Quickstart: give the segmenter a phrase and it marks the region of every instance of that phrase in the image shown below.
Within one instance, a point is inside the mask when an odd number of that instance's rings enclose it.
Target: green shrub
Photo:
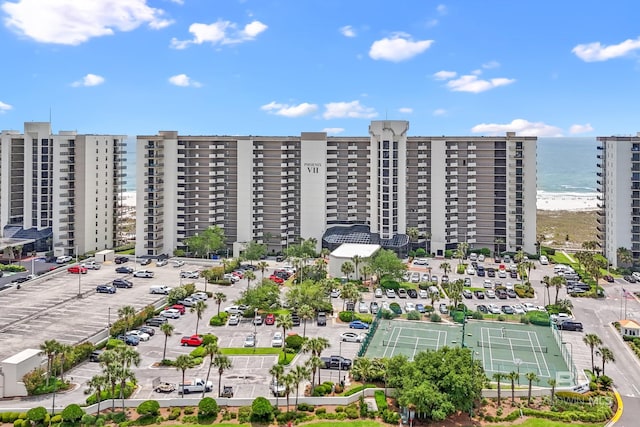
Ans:
[[[414,310],[407,312],[407,319],[410,320],[419,320],[421,319],[421,315],[418,311]]]
[[[60,414],[56,414],[50,418],[50,423],[53,424],[57,424],[62,422],[62,417]]]
[[[189,406],[186,406],[183,411],[185,415],[190,415],[194,414],[195,411],[193,407]]]
[[[382,419],[385,423],[395,425],[399,424],[400,416],[397,412],[391,410],[386,410],[382,411],[381,416]]]
[[[37,424],[43,423],[45,419],[48,415],[47,409],[41,406],[30,409],[27,413],[27,416],[28,420]]]
[[[305,340],[302,336],[296,335],[289,335],[285,340],[285,344],[286,348],[291,349],[297,352],[301,349],[305,341]]]
[[[384,319],[393,319],[396,315],[391,310],[383,309],[381,311],[381,317]]]
[[[390,280],[386,280],[381,282],[381,288],[384,290],[388,289],[392,289],[396,291],[400,288],[400,284],[396,281]]]
[[[63,421],[70,423],[76,423],[80,421],[85,412],[79,405],[75,404],[71,404],[64,408],[61,414]]]
[[[200,347],[197,347],[190,352],[190,356],[194,358],[201,358],[205,356],[206,351],[204,347],[202,346],[198,346]]]
[[[440,315],[436,313],[432,313],[430,316],[430,321],[435,322],[441,322],[442,320]]]
[[[13,422],[13,426],[16,427],[23,427],[23,420],[21,419],[17,419]]]
[[[198,415],[205,417],[214,417],[218,415],[219,409],[217,403],[214,398],[209,397],[205,397],[199,402],[198,407]]]
[[[160,406],[157,400],[148,400],[143,402],[138,406],[136,410],[139,415],[151,415],[155,416],[159,415]]]
[[[319,408],[315,409],[316,416],[317,415],[326,414],[326,408]]]
[[[245,407],[240,407],[238,410],[238,419],[239,423],[247,423],[250,421],[251,417],[251,412],[252,408],[249,406],[243,406]]]
[[[354,313],[351,311],[340,311],[338,315],[339,319],[343,322],[351,322],[353,319],[354,321]]]
[[[211,344],[217,344],[218,340],[218,337],[212,334],[204,334],[202,337],[203,341],[202,345],[203,347],[208,345]]]
[[[314,412],[315,406],[310,404],[305,403],[301,403],[297,405],[297,411]]]
[[[385,411],[388,407],[386,397],[383,391],[379,390],[378,390],[374,392],[374,396],[379,413],[380,412]]]
[[[223,316],[223,314],[227,314],[223,312],[220,315],[212,316],[209,322],[210,326],[222,326],[226,325],[227,320],[227,316]]]
[[[398,315],[402,313],[402,312],[401,308],[399,304],[395,302],[392,302],[389,306],[390,310],[394,312],[394,313]]]
[[[94,416],[90,414],[85,414],[82,418],[80,423],[86,426],[92,426],[96,424],[96,416]]]
[[[178,407],[171,408],[171,411],[167,418],[170,420],[175,420],[179,418],[181,414],[181,408],[179,407]]]

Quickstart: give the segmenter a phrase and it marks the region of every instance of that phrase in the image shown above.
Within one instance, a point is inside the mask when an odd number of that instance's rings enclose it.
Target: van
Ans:
[[[564,330],[582,332],[583,330],[583,326],[581,322],[571,320],[567,320],[563,322],[558,326],[558,328]]]
[[[166,295],[169,293],[170,289],[168,286],[162,285],[158,285],[160,286],[151,286],[150,289],[150,293],[153,294],[162,294]]]

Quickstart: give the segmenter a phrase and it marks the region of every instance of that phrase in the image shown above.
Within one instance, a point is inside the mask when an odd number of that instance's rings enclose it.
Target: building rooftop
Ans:
[[[356,255],[362,258],[368,258],[374,255],[382,246],[375,244],[365,244],[345,243],[341,245],[331,253],[331,256],[341,258],[352,258]]]
[[[620,320],[620,322],[619,322],[622,328],[623,327],[629,329],[640,329],[640,323],[639,323],[634,320],[628,319],[624,319],[626,320]]]
[[[12,364],[16,365],[21,363],[26,360],[43,352],[38,349],[26,349],[16,354],[5,359],[0,363],[5,364]]]

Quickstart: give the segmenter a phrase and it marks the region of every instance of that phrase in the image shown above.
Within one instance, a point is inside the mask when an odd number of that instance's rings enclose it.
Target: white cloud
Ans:
[[[358,100],[354,101],[348,102],[336,102],[325,104],[325,111],[323,114],[324,119],[341,118],[373,118],[377,116],[377,113],[374,108],[367,107],[360,104]]]
[[[181,74],[170,77],[168,80],[172,85],[183,87],[201,87],[202,85],[201,83],[191,79],[188,75],[184,74]]]
[[[447,110],[442,108],[441,108],[434,110],[433,113],[432,112],[433,116],[444,116],[447,114]]]
[[[70,86],[77,87],[88,87],[97,86],[103,84],[105,81],[104,77],[98,75],[92,74],[88,74],[81,79],[73,82]]]
[[[454,71],[443,71],[445,70],[434,73],[433,77],[438,80],[448,80],[453,78],[457,76],[457,73]]]
[[[163,18],[165,12],[160,9],[149,7],[146,0],[57,0],[53,1],[31,0],[19,0],[15,2],[3,2],[1,8],[8,15],[4,21],[6,26],[16,32],[38,42],[71,45],[78,45],[87,41],[91,38],[112,35],[117,31],[131,31],[145,24],[154,29],[159,29],[170,25],[173,21]]]
[[[482,64],[482,68],[487,69],[491,69],[498,68],[500,65],[500,63],[492,60],[484,64]]]
[[[339,30],[342,35],[346,37],[356,37],[356,32],[351,25],[348,25],[341,27]]]
[[[169,0],[170,2],[175,3],[181,5],[185,4],[184,3],[184,0]]]
[[[446,15],[448,11],[446,5],[442,4],[439,4],[436,8],[437,12],[442,15]]]
[[[259,107],[264,111],[266,111],[272,114],[288,117],[299,117],[308,115],[314,113],[318,110],[317,104],[303,103],[296,105],[281,104],[274,101],[270,103]]]
[[[344,132],[345,129],[343,128],[335,127],[333,128],[325,128],[321,131],[328,133],[326,134],[338,134]]]
[[[569,132],[572,134],[578,134],[590,132],[594,130],[592,126],[588,123],[584,125],[575,124],[571,126],[570,125]]]
[[[6,112],[7,111],[11,110],[13,108],[12,106],[1,101],[0,102],[0,114],[2,114]]]
[[[213,45],[222,45],[235,44],[253,40],[258,35],[266,30],[268,26],[259,21],[253,21],[240,30],[237,29],[237,24],[230,21],[220,20],[212,24],[194,23],[190,25],[189,32],[193,34],[193,38],[189,40],[179,40],[174,37],[171,41],[171,47],[177,49],[184,49],[193,44],[198,45],[209,43]]]
[[[463,75],[458,78],[447,82],[447,87],[453,91],[462,92],[480,93],[501,86],[508,85],[516,81],[515,79],[501,78],[496,78],[485,80],[479,79],[477,75]]]
[[[477,76],[482,74],[483,71],[481,69],[478,69],[474,70],[470,73]]]
[[[542,122],[530,122],[524,119],[514,119],[511,123],[503,124],[489,124],[485,123],[474,126],[471,131],[475,133],[480,133],[490,135],[496,135],[503,134],[506,132],[515,132],[519,135],[526,136],[538,136],[555,137],[562,136],[562,132],[561,129],[554,126],[548,125]]]
[[[426,51],[432,44],[434,40],[425,40],[413,41],[408,34],[400,33],[396,33],[389,38],[385,38],[376,41],[372,44],[368,55],[375,60],[385,60],[393,62],[401,62],[412,58]]]
[[[401,113],[405,114],[409,114],[413,113],[413,109],[409,107],[402,107],[397,110]]]
[[[581,59],[586,62],[593,62],[606,61],[610,59],[627,56],[628,55],[635,50],[640,49],[640,37],[634,40],[628,39],[616,45],[603,46],[600,42],[596,42],[585,44],[579,44],[572,49],[572,52]]]
[[[426,25],[427,28],[431,28],[437,26],[439,23],[438,19],[431,19],[427,21],[425,25]]]

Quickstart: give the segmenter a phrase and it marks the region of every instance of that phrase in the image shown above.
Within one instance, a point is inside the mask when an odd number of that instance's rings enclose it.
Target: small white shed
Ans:
[[[99,263],[109,262],[113,262],[115,258],[115,252],[112,250],[103,250],[95,253],[95,261]]]
[[[37,349],[27,349],[0,362],[1,373],[0,380],[0,397],[10,397],[27,396],[27,391],[22,379],[25,374],[41,366],[42,362],[41,350]]]
[[[340,277],[344,276],[341,270],[342,266],[345,262],[349,262],[353,264],[353,258],[357,255],[361,261],[358,266],[359,269],[366,264],[366,259],[370,258],[381,249],[381,245],[371,244],[361,244],[343,243],[329,255],[329,266],[328,271],[330,277]],[[351,275],[351,278],[361,277],[358,271]]]

